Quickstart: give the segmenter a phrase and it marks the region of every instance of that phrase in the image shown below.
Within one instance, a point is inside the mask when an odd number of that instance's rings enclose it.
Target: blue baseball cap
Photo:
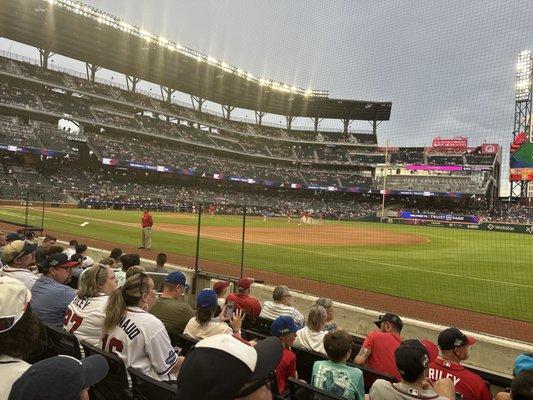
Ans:
[[[186,276],[180,271],[173,271],[167,275],[165,279],[165,283],[170,284],[179,285],[188,289],[190,289],[191,286],[186,282]]]
[[[289,333],[293,333],[300,329],[300,328],[294,321],[292,317],[288,316],[280,316],[273,321],[271,325],[271,336],[279,336],[284,335]]]
[[[217,297],[216,292],[212,289],[204,289],[198,294],[197,299],[197,307],[208,308],[212,308],[217,306]]]
[[[517,376],[523,371],[526,371],[533,370],[533,353],[523,354],[525,353],[518,355],[515,361],[514,370],[514,375]]]

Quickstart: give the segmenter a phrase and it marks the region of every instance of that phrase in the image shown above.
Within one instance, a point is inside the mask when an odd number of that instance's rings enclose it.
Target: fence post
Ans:
[[[198,220],[197,231],[196,244],[195,265],[195,273],[198,273],[199,265],[199,253],[200,237],[201,225],[202,207],[202,203],[200,202],[198,206]]]
[[[244,277],[243,276],[244,260],[244,254],[245,238],[246,218],[246,213],[247,209],[245,204],[243,207],[243,214],[242,233],[241,250],[240,271],[240,278]]]
[[[44,225],[45,207],[45,203],[46,195],[44,192],[42,195],[42,209],[41,226],[41,236],[42,236],[44,229]]]
[[[28,221],[29,203],[29,191],[27,191],[26,194],[25,214],[24,231],[25,232],[27,231]]]

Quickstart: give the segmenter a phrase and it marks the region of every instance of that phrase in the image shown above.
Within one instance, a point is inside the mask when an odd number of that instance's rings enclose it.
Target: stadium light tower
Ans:
[[[518,55],[516,82],[515,109],[514,127],[513,134],[513,139],[523,131],[533,143],[533,132],[531,128],[532,89],[533,71],[533,58],[530,50],[524,50]],[[528,181],[510,181],[510,195],[511,199],[525,198],[527,194]]]

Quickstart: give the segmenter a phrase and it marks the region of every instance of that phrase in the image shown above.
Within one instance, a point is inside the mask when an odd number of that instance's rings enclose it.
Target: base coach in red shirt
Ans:
[[[150,214],[149,210],[145,209],[141,220],[142,236],[142,240],[140,248],[150,250],[151,248],[151,233],[153,224],[153,220]]]

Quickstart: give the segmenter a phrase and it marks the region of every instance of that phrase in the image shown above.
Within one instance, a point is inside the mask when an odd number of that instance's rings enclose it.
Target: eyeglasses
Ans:
[[[140,272],[139,274],[141,277],[139,287],[139,292],[142,297],[143,292],[142,289],[144,278],[148,277],[148,274],[144,273],[145,272]]]

